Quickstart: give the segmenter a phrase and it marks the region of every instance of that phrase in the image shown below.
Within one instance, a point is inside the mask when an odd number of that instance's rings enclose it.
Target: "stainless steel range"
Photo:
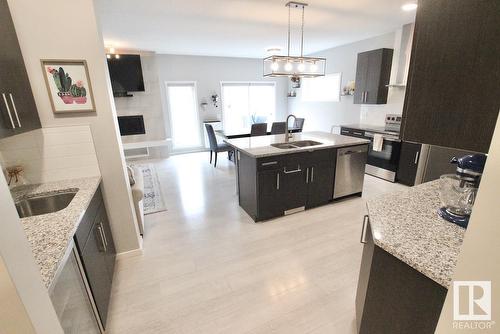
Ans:
[[[368,139],[370,142],[365,173],[393,182],[396,180],[396,173],[398,168],[401,148],[401,141],[399,137],[401,122],[401,115],[393,114],[387,114],[385,121],[385,127],[381,127],[365,125],[349,125],[341,127],[341,134],[351,136]]]

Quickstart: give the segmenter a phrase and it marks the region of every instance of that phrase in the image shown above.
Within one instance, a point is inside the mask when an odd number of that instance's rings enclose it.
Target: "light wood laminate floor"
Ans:
[[[238,205],[235,183],[235,166],[221,154],[217,169],[208,164],[208,152],[174,156],[166,160],[155,161],[168,211],[146,216],[144,255],[121,259],[117,262],[110,308],[107,333],[304,333],[355,333],[354,302],[362,248],[359,240],[366,199],[405,187],[366,175],[363,198],[357,197],[292,215],[256,224]]]

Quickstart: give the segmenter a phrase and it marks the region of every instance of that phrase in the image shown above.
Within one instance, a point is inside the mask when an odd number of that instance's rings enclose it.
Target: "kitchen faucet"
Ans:
[[[297,117],[292,114],[289,114],[286,120],[285,141],[285,142],[289,142],[289,139],[293,137],[293,134],[289,132],[289,121],[290,117],[293,117],[295,124],[296,118]]]

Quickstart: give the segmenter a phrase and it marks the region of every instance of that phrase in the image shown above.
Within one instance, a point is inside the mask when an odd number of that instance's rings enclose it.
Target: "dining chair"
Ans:
[[[286,131],[286,122],[273,122],[272,125],[271,129],[271,133],[272,135],[277,134],[284,134]]]
[[[251,127],[251,136],[260,136],[267,135],[267,123],[253,123]]]
[[[305,119],[303,118],[296,118],[294,122],[293,127],[296,129],[300,129],[297,131],[302,132]]]
[[[229,155],[231,155],[233,151],[233,148],[225,143],[221,144],[218,143],[216,137],[215,132],[211,124],[205,124],[206,129],[208,138],[209,139],[210,153],[210,165],[212,162],[212,154],[215,153],[215,158],[214,167],[216,167],[217,163],[217,156],[219,152],[229,152]]]

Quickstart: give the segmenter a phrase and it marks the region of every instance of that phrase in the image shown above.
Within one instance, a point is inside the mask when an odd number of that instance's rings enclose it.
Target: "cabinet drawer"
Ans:
[[[271,170],[280,169],[282,166],[282,157],[280,156],[273,156],[269,157],[266,157],[257,159],[257,169],[258,171]]]
[[[82,218],[77,230],[75,234],[75,238],[77,246],[80,252],[84,249],[87,240],[99,208],[103,200],[100,188],[98,188],[91,201],[83,217]]]
[[[314,164],[319,165],[317,164],[328,165],[333,165],[335,164],[336,156],[336,150],[334,149],[319,149],[321,150],[316,150],[309,153],[308,161],[309,161]]]

